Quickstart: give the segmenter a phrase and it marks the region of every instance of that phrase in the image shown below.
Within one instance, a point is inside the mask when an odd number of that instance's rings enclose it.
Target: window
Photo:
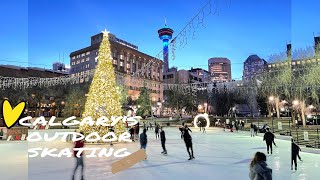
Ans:
[[[113,64],[117,65],[117,60],[113,60]]]
[[[89,61],[91,59],[88,57],[87,56],[86,61]]]
[[[75,56],[73,56],[72,59],[73,61],[75,58]]]
[[[84,61],[84,59],[82,59],[81,62],[82,64]]]
[[[121,60],[120,62],[120,66],[122,67],[123,66],[123,62]]]
[[[86,53],[86,55],[90,55],[90,51]]]
[[[121,54],[120,57],[121,60],[125,59],[124,58],[123,54]]]
[[[116,58],[117,56],[116,52],[113,52],[113,57]]]
[[[130,68],[130,64],[127,64],[127,68]]]
[[[133,59],[133,63],[135,63],[135,59]]]
[[[98,51],[97,50],[95,54],[98,55]]]
[[[85,55],[85,53],[82,53],[81,57],[84,57]]]
[[[79,64],[80,63],[80,59],[79,61],[78,59],[76,64]]]

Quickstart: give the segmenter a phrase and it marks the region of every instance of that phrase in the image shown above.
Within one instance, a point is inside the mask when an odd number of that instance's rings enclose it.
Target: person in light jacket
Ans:
[[[249,173],[250,180],[272,180],[272,169],[268,168],[266,162],[266,156],[265,154],[261,152],[257,152],[254,157],[250,164],[250,175]]]

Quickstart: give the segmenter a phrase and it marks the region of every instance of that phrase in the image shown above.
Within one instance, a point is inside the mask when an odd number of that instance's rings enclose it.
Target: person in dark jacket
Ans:
[[[159,125],[156,125],[155,128],[155,133],[156,139],[161,138],[159,136],[159,132],[160,128]]]
[[[183,122],[181,127],[179,127],[179,129],[181,133],[181,140],[183,137],[184,128],[184,124]]]
[[[251,121],[250,127],[250,131],[251,137],[254,137],[255,136],[254,127],[253,123]]]
[[[256,126],[254,123],[254,132],[255,136],[257,136],[258,130],[257,124]]]
[[[160,135],[161,143],[163,150],[164,151],[160,153],[164,154],[167,154],[167,151],[165,145],[166,138],[165,135],[165,130],[164,132],[163,127],[161,127],[160,130],[161,130]]]
[[[138,121],[137,126],[136,132],[137,136],[139,135],[140,127],[140,123]]]
[[[275,137],[273,133],[271,133],[269,128],[266,129],[267,131],[264,136],[263,140],[266,141],[267,148],[267,152],[269,155],[269,147],[272,155],[272,144],[274,140],[274,136]]]
[[[131,136],[130,135],[130,139],[134,142],[135,142],[134,139],[134,126],[132,126],[129,131]]]
[[[141,149],[146,149],[147,143],[147,138],[146,129],[144,129],[142,133],[140,135],[140,141]]]
[[[249,173],[250,180],[272,180],[272,169],[268,168],[266,162],[266,156],[265,154],[261,152],[257,152],[254,157],[250,164],[250,175]]]
[[[299,151],[301,151],[301,148],[295,143],[294,142],[293,138],[292,141],[292,145],[291,149],[292,147],[292,151],[291,155],[292,154],[291,169],[292,171],[293,169],[293,162],[295,166],[295,170],[297,170],[297,157],[299,157],[300,161],[302,161],[300,156],[299,155]]]
[[[81,167],[81,180],[85,179],[84,178],[84,171],[83,154],[83,150],[80,155],[79,153],[78,155],[78,150],[74,150],[74,157],[75,157],[77,161],[76,160],[76,165],[73,173],[72,180],[74,180],[74,178],[76,171],[77,170],[80,165]],[[80,141],[75,141],[74,144],[74,148],[83,148],[84,146],[84,141],[82,140],[78,140]],[[81,132],[79,133],[83,135],[83,132]]]
[[[194,159],[195,158],[193,153],[193,149],[192,138],[190,134],[189,135],[189,131],[192,132],[187,126],[188,125],[185,125],[183,133],[183,135],[186,146],[189,156],[189,159],[188,160]],[[191,149],[191,154],[189,150],[189,149]]]

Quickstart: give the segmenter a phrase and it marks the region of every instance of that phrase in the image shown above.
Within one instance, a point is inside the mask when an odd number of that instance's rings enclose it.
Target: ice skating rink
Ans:
[[[199,129],[192,128],[193,146],[195,159],[188,161],[188,154],[186,150],[184,142],[180,137],[180,133],[178,129],[173,127],[168,128],[164,127],[167,138],[166,144],[168,155],[161,155],[162,150],[160,140],[155,139],[154,129],[147,132],[148,138],[147,153],[148,159],[139,163],[124,171],[114,174],[111,173],[111,163],[119,159],[114,157],[104,158],[85,158],[85,180],[101,180],[105,179],[116,180],[123,180],[127,179],[140,180],[169,180],[174,179],[203,180],[223,180],[238,179],[242,180],[249,179],[249,163],[255,152],[260,151],[266,153],[265,142],[262,141],[262,137],[250,137],[249,133],[243,132],[236,133],[224,132],[223,129],[213,128],[207,129],[207,133],[199,132]],[[41,158],[40,156],[33,158],[27,158],[27,152],[28,148],[44,147],[62,149],[68,147],[72,148],[72,144],[59,141],[30,143],[32,142],[14,142],[0,141],[0,169],[1,179],[10,180],[22,180],[26,179],[33,180],[70,180],[75,164],[75,159],[66,157],[56,158],[49,157]],[[304,162],[298,162],[298,171],[291,171],[291,157],[290,150],[291,146],[290,141],[275,139],[278,147],[274,147],[273,155],[267,155],[267,164],[273,169],[273,180],[315,180],[320,178],[319,164],[320,162],[320,154],[300,153]],[[127,147],[129,152],[134,152],[140,149],[139,141],[134,143],[129,143],[115,144],[112,148],[117,149]],[[109,144],[103,145],[88,145],[85,147],[92,147],[109,148]],[[53,133],[58,130],[43,130],[39,132]]]

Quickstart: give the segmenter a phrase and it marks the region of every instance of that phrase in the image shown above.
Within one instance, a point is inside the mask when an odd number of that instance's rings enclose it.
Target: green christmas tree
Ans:
[[[140,89],[140,94],[138,99],[137,100],[138,107],[137,114],[139,116],[144,117],[148,115],[150,115],[151,111],[151,106],[150,93],[148,89],[145,86]]]
[[[98,58],[98,63],[96,67],[91,85],[89,91],[85,105],[83,116],[85,118],[90,116],[93,120],[97,120],[100,116],[106,116],[111,121],[111,116],[118,117],[122,115],[120,100],[119,92],[117,89],[116,81],[115,72],[112,62],[111,48],[109,40],[109,35],[105,30],[103,33],[103,38],[99,49]],[[94,126],[85,125],[80,127],[80,131],[84,132],[84,135],[87,135],[93,132],[97,132],[101,137],[109,132],[109,128],[104,126],[100,126],[92,125]],[[114,127],[115,134],[118,136],[122,133],[126,131],[123,123],[120,120]]]

